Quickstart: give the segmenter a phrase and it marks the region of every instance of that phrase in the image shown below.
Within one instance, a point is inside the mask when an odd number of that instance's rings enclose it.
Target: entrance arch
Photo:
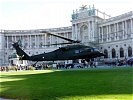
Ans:
[[[82,27],[81,25],[80,31],[80,35],[79,39],[83,41],[84,42],[88,41],[89,38],[88,33],[88,26],[87,25],[83,25]]]
[[[124,50],[121,46],[120,51],[120,57],[124,57]]]
[[[116,51],[113,47],[112,52],[112,58],[116,58]]]
[[[132,57],[132,48],[130,47],[128,47],[128,57]]]
[[[106,48],[104,51],[105,56],[104,57],[104,58],[108,58],[108,52]]]

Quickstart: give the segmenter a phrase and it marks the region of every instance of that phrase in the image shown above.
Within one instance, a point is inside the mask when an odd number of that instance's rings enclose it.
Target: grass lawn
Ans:
[[[16,99],[21,100],[109,100],[133,100],[133,68],[113,68],[111,69],[97,69],[77,70],[63,70],[65,71],[51,70],[32,71],[28,71],[8,72],[1,72],[0,79],[0,97]]]

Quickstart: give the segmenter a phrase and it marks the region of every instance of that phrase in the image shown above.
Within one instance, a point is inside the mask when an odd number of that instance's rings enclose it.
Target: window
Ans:
[[[124,49],[122,48],[120,48],[120,57],[124,57]]]
[[[105,48],[104,53],[105,54],[104,58],[108,58],[108,52]]]
[[[128,47],[128,57],[131,57],[132,55],[132,48],[130,47]]]
[[[116,52],[114,48],[112,50],[112,58],[115,58],[116,56]]]

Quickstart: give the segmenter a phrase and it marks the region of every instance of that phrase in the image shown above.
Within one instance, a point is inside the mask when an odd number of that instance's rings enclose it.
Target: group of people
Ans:
[[[0,69],[1,72],[6,71],[6,72],[10,71],[14,71],[25,70],[31,70],[32,68],[32,66],[23,66],[19,65],[21,66],[1,66]]]
[[[83,68],[87,67],[88,69],[88,67],[92,68],[96,68],[97,65],[96,62],[91,61],[91,62],[87,64],[83,63],[71,63],[67,64],[63,63],[53,64],[43,64],[45,63],[39,64],[28,66],[20,66],[22,65],[18,66],[17,65],[15,66],[16,65],[12,66],[1,66],[0,69],[1,72],[6,71],[6,72],[10,71],[14,71],[27,70],[43,70],[58,69],[64,69],[79,68]]]
[[[49,69],[47,70],[52,69],[64,69],[79,68],[96,68],[98,66],[98,62],[92,61],[91,61],[87,63],[81,62],[83,63],[71,63],[67,64],[63,63],[53,64],[44,64],[46,63],[39,64],[28,66],[20,66],[22,65],[18,66],[0,66],[0,71],[3,72],[1,71],[5,71],[7,72],[11,70],[15,71],[24,70],[44,70]],[[104,62],[104,64],[116,66],[122,66],[124,65],[129,66],[133,66],[133,60],[120,60],[116,61],[108,61]]]
[[[113,60],[105,61],[104,64],[111,66],[126,66],[124,65],[129,66],[133,66],[133,59],[128,59],[130,60],[124,59],[122,60]]]
[[[56,67],[58,69],[62,69],[63,68],[67,69],[74,68],[88,68],[88,67],[92,68],[96,68],[97,64],[97,62],[91,61],[88,63],[76,63],[62,64],[57,64]]]

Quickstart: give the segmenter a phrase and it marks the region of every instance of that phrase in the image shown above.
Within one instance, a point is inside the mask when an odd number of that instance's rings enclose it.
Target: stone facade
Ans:
[[[99,46],[102,51],[108,55],[104,58],[111,59],[117,59],[115,58],[122,59],[132,57],[133,49],[132,50],[133,46],[133,13],[131,12],[129,12],[118,16],[107,19],[99,23],[98,27],[99,33]]]
[[[62,45],[47,46],[50,45],[48,44],[67,42],[67,41],[61,39],[47,34],[41,33],[39,32],[44,30],[55,34],[62,35],[62,36],[76,40],[81,40],[83,44],[96,47],[107,55],[104,59],[106,60],[115,59],[122,59],[132,57],[133,49],[133,13],[131,12],[126,13],[115,17],[111,17],[108,15],[94,8],[94,6],[91,8],[87,8],[86,6],[82,6],[79,10],[73,11],[72,18],[71,23],[72,21],[72,26],[66,27],[55,28],[47,29],[27,30],[1,30],[0,35],[0,65],[8,65],[14,63],[18,64],[17,60],[12,60],[14,59],[15,51],[13,47],[12,48],[12,43],[18,41],[24,50],[28,55],[34,55],[46,52],[49,52],[56,49]],[[24,61],[19,61],[19,63],[27,64],[26,63],[28,62]]]

